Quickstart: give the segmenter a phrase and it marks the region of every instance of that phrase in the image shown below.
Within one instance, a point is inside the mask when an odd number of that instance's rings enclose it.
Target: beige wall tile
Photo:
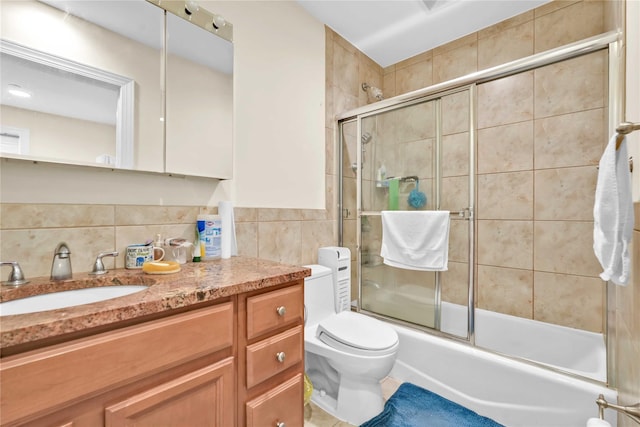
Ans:
[[[462,176],[457,177],[446,177],[442,179],[440,209],[442,210],[459,211],[469,206],[469,181],[468,177]]]
[[[597,165],[602,154],[606,140],[605,132],[606,128],[605,122],[606,118],[604,107],[590,110],[556,116],[535,120],[534,131],[535,163],[537,169],[546,168],[591,165]]]
[[[302,220],[325,220],[329,219],[327,210],[325,209],[303,209],[302,211],[301,209],[301,214]]]
[[[435,139],[427,139],[425,140],[414,141],[401,144],[402,155],[401,156],[403,165],[399,173],[402,176],[417,176],[421,179],[433,178],[435,169],[434,160]]]
[[[95,226],[106,226],[114,224],[114,207],[110,205],[67,205],[57,204],[53,205],[45,204],[1,204],[0,209],[0,229],[26,229],[60,227]]]
[[[199,208],[195,207],[173,206],[137,206],[117,205],[115,208],[116,225],[140,225],[186,223],[196,224]]]
[[[236,223],[236,237],[239,256],[254,257],[258,256],[258,222],[242,222],[240,223]]]
[[[603,3],[599,1],[583,1],[553,11],[542,16],[536,12],[535,27],[535,52],[541,52],[573,42],[581,40],[591,36],[598,35],[604,31],[604,12]],[[563,4],[565,2],[555,2],[554,6]]]
[[[463,91],[442,97],[441,101],[442,119],[442,134],[447,135],[469,131],[470,94],[468,90]]]
[[[591,54],[547,66],[534,71],[535,97],[535,118],[539,118],[603,107],[604,105],[606,67],[607,61],[604,52],[596,52]]]
[[[470,136],[468,132],[467,132],[457,134],[442,136],[442,176],[447,177],[464,175],[468,176],[470,167],[469,163],[470,141]]]
[[[477,41],[472,42],[442,53],[434,54],[433,59],[433,82],[434,84],[446,81],[477,71],[477,58],[478,52],[477,45]]]
[[[478,193],[477,208],[477,215],[479,219],[508,219],[529,220],[533,220],[533,172],[528,171],[524,172],[518,172],[478,175],[477,188]]]
[[[395,73],[395,94],[397,95],[402,94],[426,87],[427,87],[433,84],[433,62],[430,58],[411,65],[397,69]]]
[[[593,210],[595,190],[597,178],[597,169],[591,165],[584,167],[564,168],[541,170],[535,171],[535,220],[579,220],[588,221],[593,220]]]
[[[479,130],[477,135],[478,140],[477,144],[478,148],[478,169],[478,174],[527,170],[533,169],[533,149],[534,145],[533,134],[533,121],[525,121],[519,123],[482,129]]]
[[[465,306],[468,304],[469,274],[468,263],[464,262],[456,262],[450,260],[448,266],[448,271],[442,272],[441,275],[441,299],[444,301]]]
[[[533,318],[533,271],[478,265],[478,307],[484,309],[525,318]]]
[[[359,97],[361,89],[359,80],[358,65],[358,53],[350,50],[345,47],[345,43],[335,43],[333,46],[334,53],[333,62],[333,75],[340,77],[334,79],[334,83],[341,91],[350,96],[357,98]]]
[[[262,222],[273,221],[297,221],[302,219],[302,209],[290,209],[268,208],[258,208],[258,221]]]
[[[71,263],[73,273],[89,272],[99,252],[109,250],[114,250],[114,234],[113,227],[72,227],[68,228],[54,228],[27,230],[0,230],[0,256],[3,261],[18,261],[27,280],[37,277],[49,277],[55,249],[60,242],[66,242],[71,252]],[[106,268],[113,268],[113,259],[104,259]],[[2,274],[8,276],[8,272],[3,269]],[[1,279],[6,281],[6,276]]]
[[[596,277],[601,273],[601,269],[593,251],[593,222],[581,221],[536,221],[534,227],[535,239],[534,266],[535,270],[542,271]]]
[[[296,265],[300,265],[301,241],[301,221],[276,221],[274,222],[260,222],[258,225],[258,258]]]
[[[448,260],[454,262],[464,263],[468,262],[469,256],[469,231],[468,222],[464,220],[451,219],[450,223],[449,244]]]
[[[532,21],[534,17],[534,11],[532,10],[520,14],[513,17],[500,22],[496,24],[481,30],[478,33],[478,40],[489,37],[494,36],[511,28],[519,26],[529,21]]]
[[[389,98],[398,95],[396,88],[396,72],[394,71],[389,73],[385,73],[383,79],[383,87],[382,89],[385,96]]]
[[[535,272],[534,279],[534,319],[545,322],[596,332],[603,332],[604,282],[598,278],[540,272]]]
[[[328,119],[333,123],[336,119],[336,115],[343,112],[349,111],[358,107],[359,105],[359,92],[353,95],[344,91],[337,86],[335,86],[329,90],[333,90],[332,98],[333,106],[333,110]]]
[[[478,37],[477,33],[472,33],[437,47],[433,49],[433,56],[439,55],[461,48],[465,47],[476,42]]]
[[[348,220],[343,220],[343,239],[342,246],[346,247],[350,250],[352,259],[357,260],[357,221],[354,219],[350,219]],[[372,250],[379,254],[379,247],[376,249],[370,247],[373,242],[378,245],[381,243],[379,241],[373,238],[367,238],[367,236],[363,235],[363,250],[367,249]]]
[[[434,102],[426,102],[403,108],[394,114],[389,116],[394,120],[394,125],[392,128],[398,141],[401,142],[413,141],[435,137],[435,113]]]
[[[301,247],[300,264],[313,264],[317,263],[318,248],[335,245],[336,243],[333,238],[333,225],[332,221],[303,221],[301,224]]]
[[[478,242],[477,247],[478,257],[478,264],[501,267],[507,267],[521,269],[533,269],[533,221],[525,221],[485,220],[478,220],[478,229],[477,234]]]
[[[584,0],[553,0],[533,10],[535,18],[538,18],[563,8],[570,6]]]
[[[325,128],[325,173],[330,174],[338,174],[337,147],[337,138],[335,138],[335,132],[333,128]]]
[[[534,29],[533,21],[528,21],[516,26],[512,27],[486,38],[479,39],[478,44],[478,69],[481,70],[505,63],[531,55],[534,53],[533,43]]]
[[[253,222],[257,221],[258,217],[258,208],[252,208],[234,207],[234,218],[236,223],[241,222]]]
[[[416,55],[407,59],[403,60],[399,62],[394,65],[385,68],[385,73],[391,70],[396,71],[402,68],[413,65],[420,62],[424,62],[428,60],[431,60],[433,56],[433,51],[429,50]]]
[[[479,85],[478,89],[478,129],[525,121],[533,119],[533,72],[526,72]]]

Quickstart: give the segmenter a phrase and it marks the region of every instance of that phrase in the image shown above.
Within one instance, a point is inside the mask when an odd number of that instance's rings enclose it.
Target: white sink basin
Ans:
[[[63,308],[98,302],[127,295],[147,289],[149,286],[137,285],[128,285],[124,286],[111,286],[95,287],[64,291],[32,296],[0,303],[0,316],[32,313]]]

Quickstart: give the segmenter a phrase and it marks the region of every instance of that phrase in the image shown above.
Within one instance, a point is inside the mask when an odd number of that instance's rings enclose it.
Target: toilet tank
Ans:
[[[330,268],[332,272],[333,285],[334,289],[334,301],[336,313],[351,309],[351,254],[349,249],[345,247],[340,247],[333,246],[329,247],[322,247],[318,249],[318,264]]]
[[[307,265],[306,267],[312,270],[311,276],[305,278],[304,289],[304,301],[306,312],[305,326],[307,327],[318,323],[323,319],[335,313],[332,272],[330,268],[319,265]]]

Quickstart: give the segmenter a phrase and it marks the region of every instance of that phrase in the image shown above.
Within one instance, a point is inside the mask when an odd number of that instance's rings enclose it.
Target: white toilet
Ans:
[[[380,382],[391,370],[395,360],[399,342],[397,333],[388,325],[374,318],[350,311],[348,305],[342,305],[337,310],[333,276],[331,268],[319,265],[308,265],[312,270],[312,275],[305,279],[304,296],[306,313],[305,326],[305,369],[314,387],[312,401],[327,412],[342,420],[358,426],[381,412],[384,404]]]

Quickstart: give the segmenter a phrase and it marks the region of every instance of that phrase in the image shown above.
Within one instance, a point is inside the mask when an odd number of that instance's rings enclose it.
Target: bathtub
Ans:
[[[507,355],[519,357],[540,363],[572,373],[606,383],[606,346],[603,334],[595,333],[480,309],[475,309],[475,341],[477,346]],[[467,325],[467,307],[442,301],[441,308],[441,330],[458,336],[466,337]]]
[[[595,401],[600,393],[609,401],[618,401],[616,392],[597,382],[566,375],[543,367],[519,361],[460,342],[393,324],[399,336],[400,344],[397,359],[389,376],[401,382],[410,382],[439,394],[444,397],[507,426],[540,427],[576,427],[585,426],[588,418],[597,417],[598,409]],[[606,418],[612,426],[616,425],[616,411],[605,411]]]

